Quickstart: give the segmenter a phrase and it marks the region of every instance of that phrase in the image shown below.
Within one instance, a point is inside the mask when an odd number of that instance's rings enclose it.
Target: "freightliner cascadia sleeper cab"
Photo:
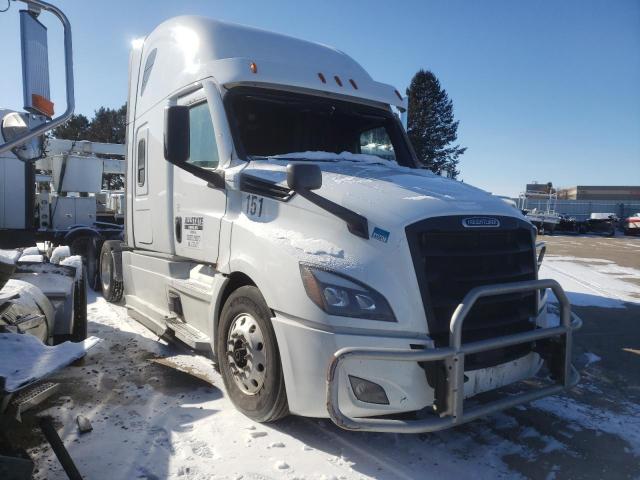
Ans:
[[[109,301],[124,299],[130,315],[157,333],[175,337],[214,358],[234,406],[256,421],[273,421],[289,413],[330,418],[342,428],[380,431],[413,432],[438,430],[568,388],[579,380],[570,360],[572,331],[579,325],[559,284],[538,278],[535,229],[517,210],[483,190],[421,170],[395,109],[405,110],[405,101],[393,87],[376,82],[352,58],[332,48],[273,33],[197,17],[179,17],[163,23],[134,47],[130,59],[127,138],[126,242],[105,242],[101,256],[102,291]],[[489,401],[464,400],[533,377],[546,364],[548,381],[514,395],[496,395]],[[546,315],[549,287],[560,302],[560,322]],[[393,415],[418,411],[413,421]]]

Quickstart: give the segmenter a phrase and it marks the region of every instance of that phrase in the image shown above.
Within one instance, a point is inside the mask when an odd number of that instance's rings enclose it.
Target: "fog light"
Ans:
[[[389,405],[389,401],[383,387],[377,384],[355,376],[349,375],[349,379],[353,392],[358,400],[368,403]]]

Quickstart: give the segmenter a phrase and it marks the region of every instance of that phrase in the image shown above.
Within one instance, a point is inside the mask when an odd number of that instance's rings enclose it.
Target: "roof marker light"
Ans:
[[[257,74],[257,64],[254,62],[252,62],[249,67],[251,72],[255,74]]]
[[[338,85],[338,86],[342,87],[343,85],[341,79],[336,75],[335,74],[334,78],[336,82]]]
[[[349,79],[349,81],[353,87],[353,88],[357,90],[358,88],[358,87],[356,83],[353,79]]]
[[[322,83],[326,83],[326,80],[324,76],[320,71],[318,74],[318,76]]]

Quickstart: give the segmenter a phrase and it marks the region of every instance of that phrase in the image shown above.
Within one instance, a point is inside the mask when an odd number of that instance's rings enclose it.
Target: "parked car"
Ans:
[[[619,222],[619,218],[613,213],[592,213],[589,219],[586,220],[580,224],[580,233],[602,233],[607,234],[610,236],[615,236],[616,227]]]
[[[639,212],[627,218],[623,222],[622,227],[625,235],[640,235],[640,212]]]
[[[579,233],[580,227],[580,222],[574,217],[566,215],[560,215],[560,219],[555,229],[556,231],[566,233]]]

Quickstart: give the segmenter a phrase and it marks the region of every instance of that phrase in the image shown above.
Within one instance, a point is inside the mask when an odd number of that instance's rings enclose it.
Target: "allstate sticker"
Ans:
[[[373,238],[384,243],[387,243],[389,238],[390,233],[388,231],[375,227],[372,234],[372,238]]]
[[[203,224],[203,217],[184,217],[184,226],[186,245],[191,248],[202,248]]]

